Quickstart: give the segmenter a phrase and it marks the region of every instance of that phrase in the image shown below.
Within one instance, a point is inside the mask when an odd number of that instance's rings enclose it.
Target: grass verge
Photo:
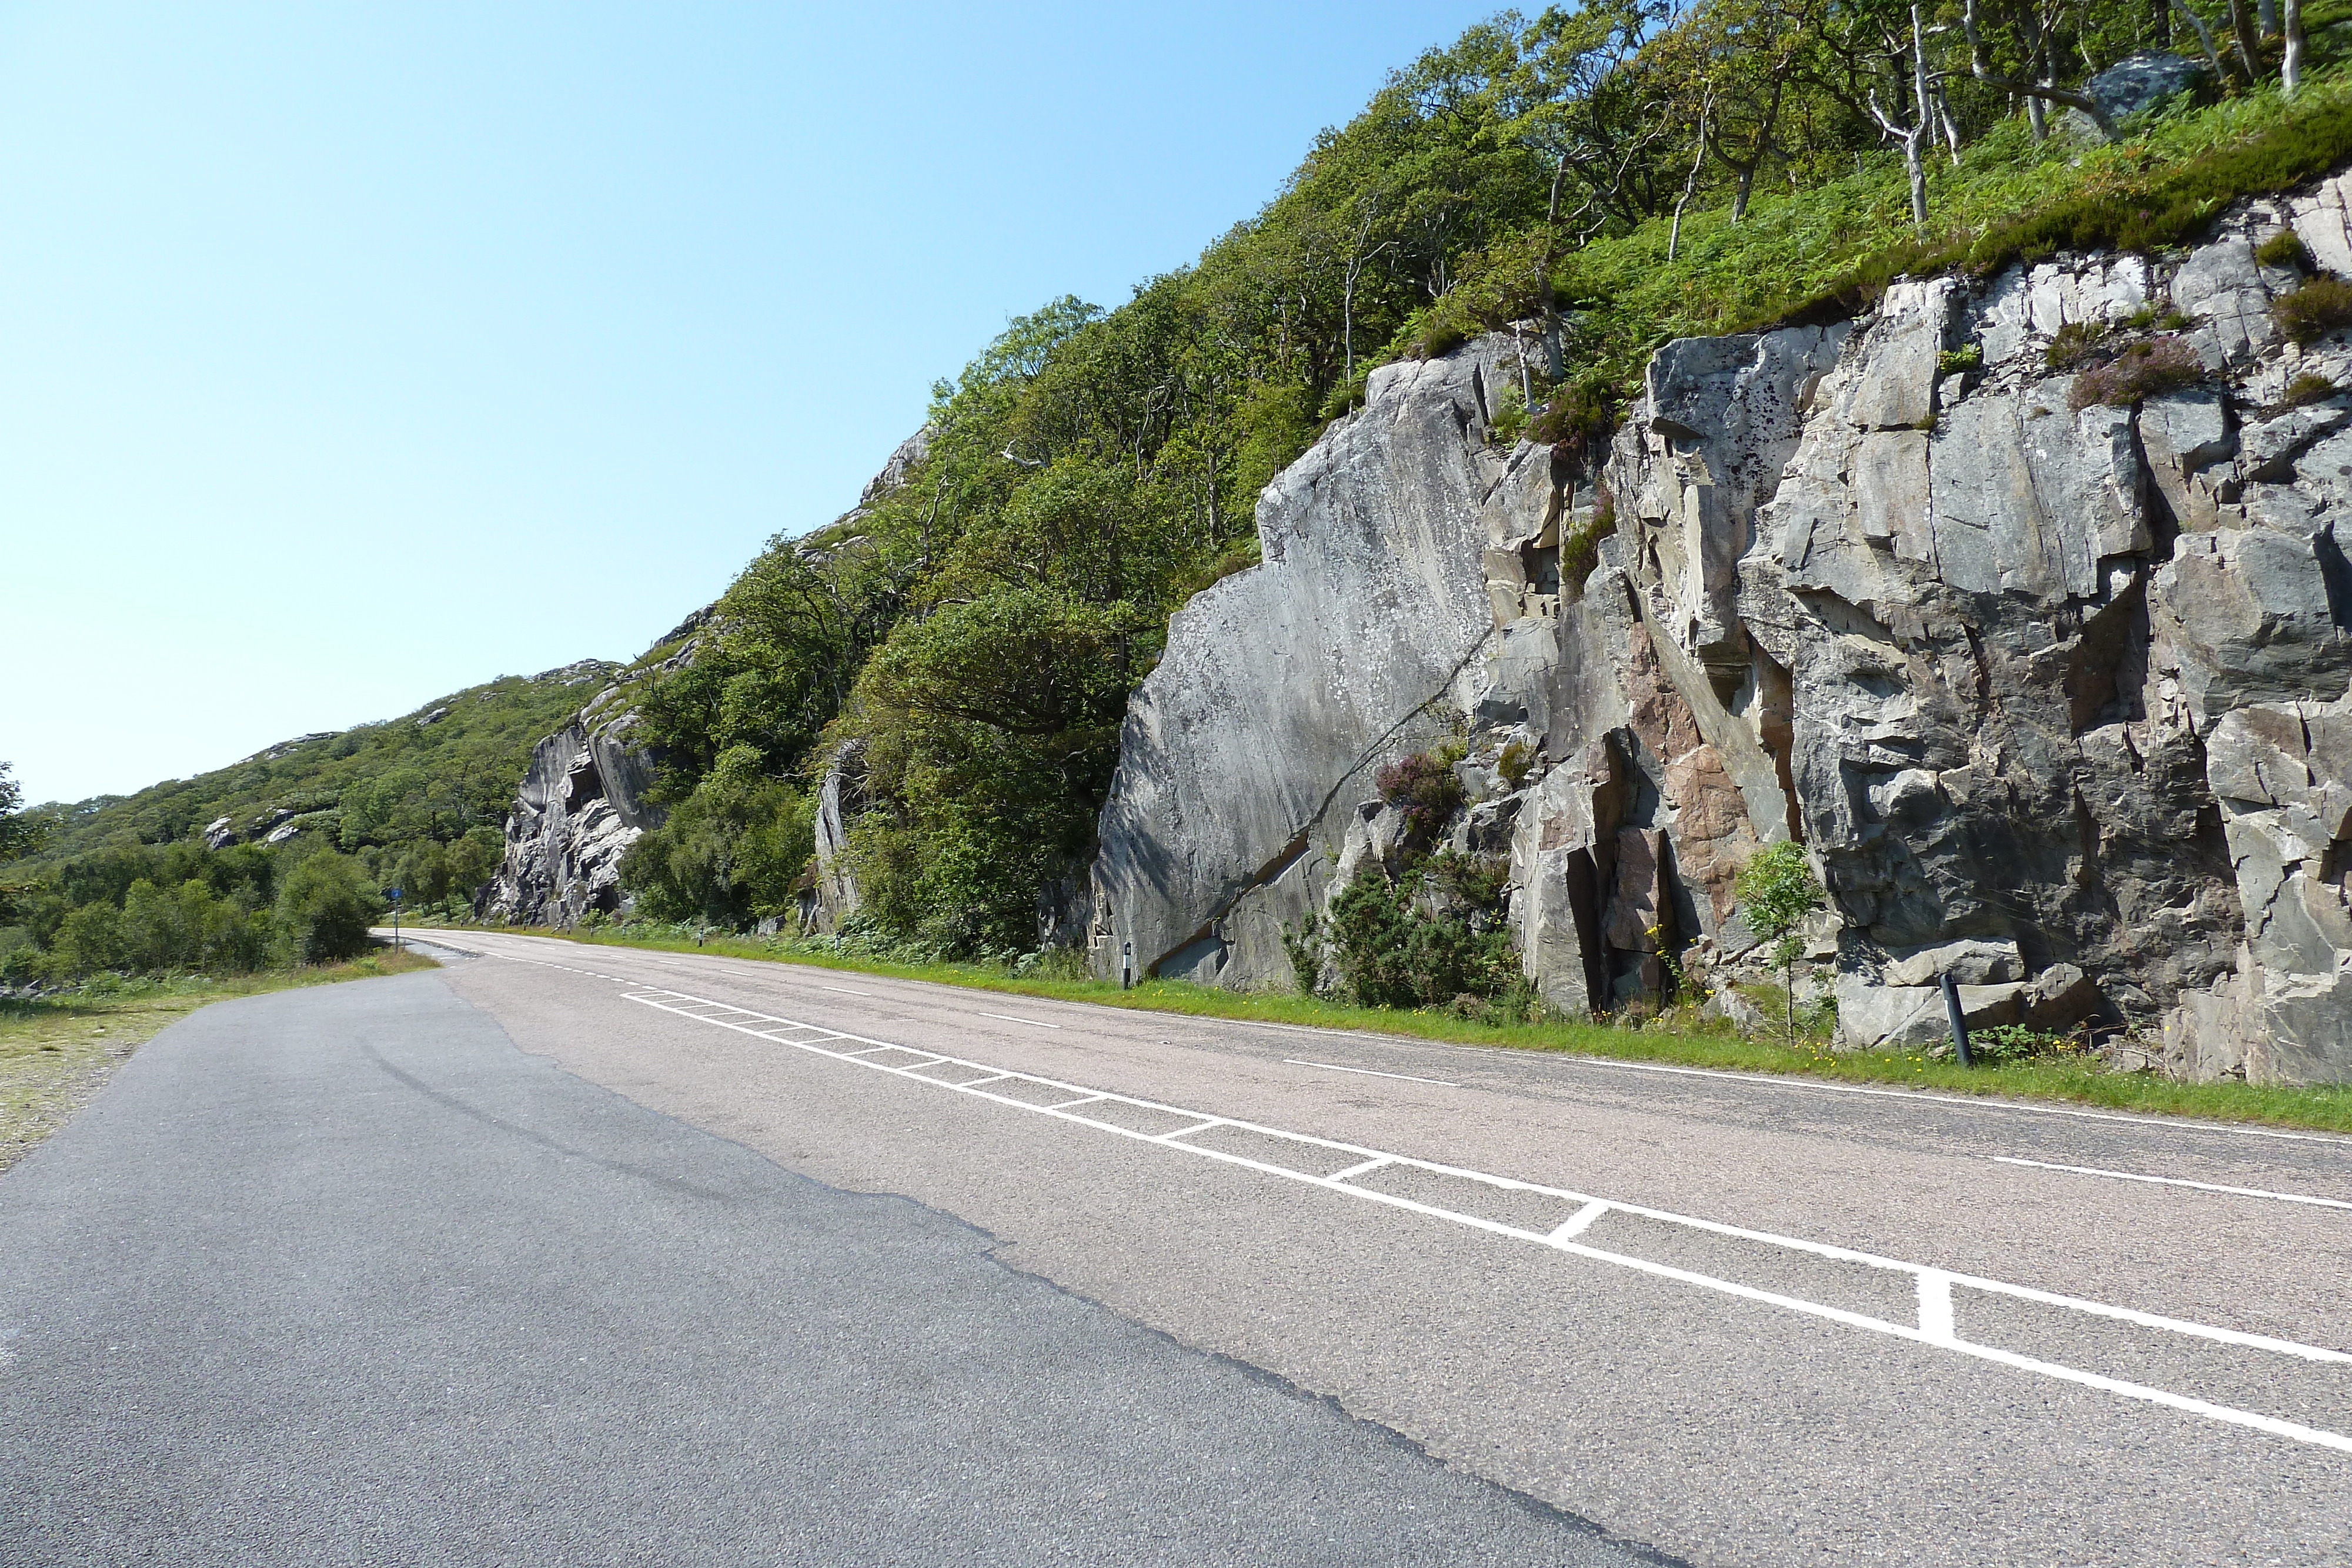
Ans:
[[[96,1094],[117,1067],[168,1024],[215,1000],[436,967],[434,961],[416,953],[384,951],[345,964],[216,978],[205,977],[122,983],[110,990],[79,990],[51,998],[0,1001],[0,1171],[14,1164]]]
[[[2082,1058],[2041,1059],[1967,1068],[1913,1051],[1833,1053],[1820,1042],[1748,1038],[1724,1029],[1623,1028],[1588,1022],[1482,1023],[1439,1011],[1374,1009],[1288,993],[1233,991],[1156,979],[1122,991],[1115,982],[1014,975],[1000,967],[972,964],[908,964],[856,956],[790,950],[756,939],[713,937],[698,948],[692,939],[534,930],[511,934],[551,936],[584,945],[706,954],[934,982],[996,992],[1087,1002],[1138,1010],[1263,1021],[1456,1043],[1913,1089],[1953,1094],[2063,1102],[2126,1113],[2185,1116],[2352,1134],[2352,1085],[2317,1088],[2177,1082],[2151,1073],[2116,1072]]]

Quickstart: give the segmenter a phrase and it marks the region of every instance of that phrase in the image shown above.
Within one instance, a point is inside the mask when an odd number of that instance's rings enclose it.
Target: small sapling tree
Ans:
[[[1801,846],[1786,841],[1765,847],[1738,875],[1734,885],[1738,911],[1750,931],[1769,946],[1771,960],[1783,970],[1787,1001],[1788,1033],[1794,1041],[1793,967],[1805,950],[1801,928],[1806,917],[1824,905],[1825,893]]]

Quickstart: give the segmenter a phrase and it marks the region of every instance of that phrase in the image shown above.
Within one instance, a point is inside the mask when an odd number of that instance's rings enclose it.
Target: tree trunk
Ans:
[[[2282,68],[2282,86],[2284,95],[2291,99],[2296,94],[2300,85],[2305,48],[2301,0],[2282,0],[2284,47]]]
[[[2047,141],[2049,134],[2046,106],[2043,99],[2037,95],[2024,94],[2026,111],[2032,141],[2038,144]]]
[[[1913,129],[1905,139],[1905,151],[1915,225],[1924,234],[1927,222],[1927,193],[1923,143],[1932,133],[1935,115],[1924,48],[1924,30],[1918,4],[1910,6],[1912,36],[1914,110]]]
[[[2262,55],[2252,16],[2244,0],[2230,0],[2230,16],[2239,55],[2249,84],[2258,81],[2263,72]]]
[[[1670,263],[1675,259],[1678,250],[1679,235],[1685,209],[1695,194],[1696,182],[1703,170],[1707,145],[1706,134],[1711,107],[1703,109],[1697,135],[1697,149],[1682,193],[1675,206],[1671,224],[1667,258]]]
[[[2280,22],[2277,0],[2258,0],[2257,16],[2261,34],[2264,37],[2277,36],[2280,31]]]
[[[1928,223],[1927,190],[1922,145],[1927,134],[1927,127],[1921,124],[1901,138],[1908,183],[1913,221],[1916,230],[1924,235]]]
[[[1736,225],[1743,221],[1749,203],[1755,169],[1753,165],[1735,170],[1735,193],[1731,212],[1731,222]]]
[[[2185,0],[2171,0],[2171,4],[2189,25],[2199,40],[2201,49],[2217,81],[2226,80],[2231,74],[2224,66],[2214,43],[2210,30],[2200,17],[2188,6]]]

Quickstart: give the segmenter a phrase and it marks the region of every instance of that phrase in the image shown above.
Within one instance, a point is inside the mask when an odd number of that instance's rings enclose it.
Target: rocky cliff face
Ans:
[[[479,917],[503,923],[569,926],[590,912],[620,913],[630,902],[618,879],[621,859],[646,829],[659,824],[662,812],[646,801],[656,761],[633,737],[637,720],[627,693],[634,685],[683,667],[696,657],[719,622],[716,604],[697,611],[654,645],[681,644],[661,663],[625,671],[625,680],[605,686],[567,727],[540,741],[506,821],[506,852],[498,873],[475,900]],[[837,764],[824,779],[818,845],[821,864],[803,902],[803,922],[830,931],[856,906],[856,889],[838,862],[842,834],[845,782]],[[929,427],[903,441],[861,493],[859,505],[832,524],[835,533],[852,528],[877,498],[900,486],[929,449]],[[852,548],[855,537],[831,549]]]
[[[1277,983],[1289,974],[1280,932],[1321,903],[1375,765],[1443,734],[1444,719],[1427,710],[1465,710],[1491,682],[1478,663],[1496,644],[1485,558],[1490,540],[1519,578],[1504,594],[1514,625],[1527,579],[1517,552],[1551,526],[1549,453],[1499,451],[1482,438],[1505,377],[1507,345],[1490,340],[1438,361],[1393,364],[1372,373],[1366,404],[1268,486],[1256,512],[1265,563],[1206,589],[1173,617],[1166,653],[1131,702],[1096,863],[1097,972],[1117,974],[1124,944],[1132,943],[1136,970],[1244,987]]]
[[[490,921],[569,927],[591,911],[617,914],[627,903],[619,883],[620,859],[646,829],[657,823],[661,813],[644,800],[653,778],[651,759],[629,740],[636,718],[619,685],[608,685],[566,727],[539,743],[505,825],[506,849],[499,872],[477,898],[477,915]],[[667,664],[691,657],[691,641]]]
[[[2243,207],[2186,257],[2080,256],[1971,281],[1904,281],[1860,321],[1671,345],[1657,356],[1592,492],[1572,495],[1545,451],[1487,442],[1486,391],[1517,372],[1499,339],[1376,376],[1370,402],[1271,486],[1259,512],[1267,565],[1219,584],[1176,618],[1168,654],[1132,706],[1097,867],[1097,967],[1131,940],[1140,967],[1241,985],[1288,979],[1279,933],[1395,835],[1368,769],[1448,728],[1464,737],[1470,805],[1450,829],[1459,848],[1510,854],[1510,911],[1528,974],[1558,1006],[1605,1009],[1658,988],[1664,951],[1735,979],[1756,958],[1730,886],[1758,845],[1796,836],[1814,853],[1835,904],[1815,942],[1849,1042],[1917,1041],[1941,1035],[1940,974],[1955,972],[1977,1021],[2131,1026],[2184,1074],[2305,1082],[2352,1079],[2352,579],[2339,538],[2352,517],[2352,350],[2342,332],[2301,348],[2278,336],[2268,306],[2300,276],[2255,264],[2254,247],[2291,225],[2323,267],[2352,267],[2343,176],[2304,199]],[[2053,340],[2148,340],[2173,312],[2204,380],[2125,407],[2084,399],[2076,370],[2052,369]],[[1561,595],[1553,579],[1563,533],[1614,521],[1593,571]],[[2288,408],[2289,383],[2316,375],[2336,392]]]

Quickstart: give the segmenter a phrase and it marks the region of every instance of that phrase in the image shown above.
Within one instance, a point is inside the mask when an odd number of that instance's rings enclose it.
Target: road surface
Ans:
[[[1139,1013],[750,961],[467,934],[445,971],[209,1008],[150,1045],[89,1113],[0,1182],[0,1224],[23,1243],[0,1290],[0,1560],[56,1561],[2108,1563],[2352,1563],[2352,1141]]]

